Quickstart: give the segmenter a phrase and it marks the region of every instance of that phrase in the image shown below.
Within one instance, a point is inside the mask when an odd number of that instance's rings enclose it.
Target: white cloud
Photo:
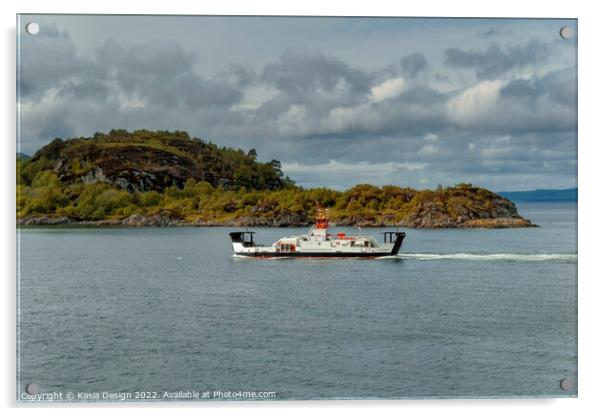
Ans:
[[[510,143],[511,139],[509,135],[504,135],[506,136],[498,137],[494,138],[491,142],[495,145],[506,145]]]
[[[243,90],[243,96],[240,102],[233,106],[231,110],[256,110],[273,98],[278,94],[278,90],[270,85],[263,84],[249,86]]]
[[[424,137],[424,140],[430,142],[436,142],[438,139],[438,135],[433,133],[428,132]]]
[[[284,173],[294,178],[298,178],[301,185],[310,187],[325,186],[341,190],[346,189],[356,184],[367,183],[380,186],[390,184],[404,184],[415,183],[429,164],[420,162],[393,162],[375,163],[364,161],[349,163],[331,159],[326,163],[318,164],[282,163]]]
[[[294,136],[306,134],[308,129],[308,121],[307,123],[308,116],[306,108],[300,105],[291,105],[287,111],[279,116],[277,122],[278,129],[281,134]]]
[[[371,88],[371,94],[372,92],[371,100],[374,102],[380,102],[398,96],[403,90],[405,83],[404,79],[401,77],[389,79]]]
[[[438,146],[437,146],[433,144],[428,144],[424,146],[418,151],[418,154],[423,155],[432,155],[437,153],[439,149]]]
[[[308,172],[324,174],[333,173],[356,174],[387,173],[403,171],[423,171],[426,167],[428,163],[410,162],[404,162],[398,163],[394,162],[378,163],[372,163],[364,161],[356,163],[346,163],[331,159],[328,163],[314,165],[294,163],[283,163],[283,169],[288,173],[304,173]]]
[[[496,137],[490,140],[489,146],[481,150],[481,154],[484,159],[502,158],[511,157],[513,156],[516,149],[515,147],[511,146],[511,139],[509,135],[507,135],[500,137]]]
[[[503,86],[504,82],[500,80],[495,80],[491,81],[484,81],[474,86],[467,89],[457,96],[450,99],[447,105],[447,115],[451,121],[465,126],[477,123],[490,113],[498,101],[500,94],[500,90]]]
[[[135,94],[134,93],[130,94],[126,94],[122,92],[119,92],[118,97],[119,104],[120,110],[135,109],[142,109],[146,107],[146,101]]]
[[[374,114],[371,110],[369,104],[362,104],[355,107],[336,107],[330,110],[327,117],[320,122],[320,133],[338,133],[355,125],[361,125],[365,126],[374,122]]]

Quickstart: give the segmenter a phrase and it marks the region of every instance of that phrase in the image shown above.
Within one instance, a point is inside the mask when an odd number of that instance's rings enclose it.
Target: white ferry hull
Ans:
[[[389,235],[390,242],[378,245],[371,237],[347,237],[333,238],[327,234],[320,235],[319,231],[314,235],[313,230],[307,235],[297,236],[284,238],[269,246],[256,245],[252,238],[253,232],[239,232],[229,233],[232,240],[234,255],[239,256],[257,258],[357,258],[370,259],[397,255],[400,249],[406,234],[402,232],[391,232],[385,233],[385,241]],[[251,236],[251,238],[245,239],[245,236]]]

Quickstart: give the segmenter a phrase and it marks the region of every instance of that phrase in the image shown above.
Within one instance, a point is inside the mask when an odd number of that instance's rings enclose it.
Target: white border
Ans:
[[[2,308],[3,312],[1,345],[3,368],[0,384],[3,405],[10,413],[28,414],[37,410],[50,414],[79,414],[84,406],[86,413],[105,414],[108,406],[93,406],[73,405],[62,408],[54,406],[22,406],[15,410],[15,209],[15,33],[15,13],[201,14],[342,15],[357,15],[499,17],[550,17],[579,19],[579,117],[581,134],[579,142],[579,399],[517,400],[468,400],[375,402],[365,401],[336,402],[202,403],[178,405],[176,411],[189,414],[210,413],[280,414],[284,411],[294,414],[318,413],[326,415],[338,410],[353,414],[363,414],[367,411],[388,414],[419,411],[428,413],[505,415],[511,412],[552,415],[581,414],[593,413],[596,408],[599,382],[601,345],[600,338],[600,275],[596,257],[601,233],[597,213],[602,204],[597,178],[602,178],[600,170],[600,118],[601,106],[599,102],[601,65],[599,47],[602,23],[593,2],[579,1],[563,1],[529,2],[522,0],[499,0],[492,2],[469,0],[404,2],[335,0],[331,1],[309,0],[292,2],[256,0],[252,1],[134,0],[55,0],[51,1],[33,0],[1,1],[2,41],[3,52],[1,62],[3,96],[0,102],[3,128],[2,147],[3,166],[1,170],[4,197],[1,205],[3,273]],[[117,414],[131,413],[158,414],[175,407],[171,404],[156,404],[151,408],[142,404],[132,404],[125,407],[111,407],[110,412]]]

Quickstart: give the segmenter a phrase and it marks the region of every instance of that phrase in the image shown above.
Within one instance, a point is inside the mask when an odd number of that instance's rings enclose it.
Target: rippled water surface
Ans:
[[[215,391],[276,392],[276,399],[516,396],[574,396],[576,391],[563,392],[559,387],[561,377],[576,380],[576,206],[568,204],[520,205],[521,213],[542,227],[510,230],[408,230],[400,258],[376,260],[254,260],[233,258],[226,228],[196,228],[96,229],[86,228],[20,229],[18,395],[27,383],[38,383],[40,392],[134,392]],[[270,243],[284,235],[303,233],[306,229],[255,229],[259,242]],[[382,229],[364,229],[362,233],[377,235]]]

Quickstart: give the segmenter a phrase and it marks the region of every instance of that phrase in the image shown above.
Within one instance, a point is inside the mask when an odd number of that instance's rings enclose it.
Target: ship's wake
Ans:
[[[233,254],[232,257],[236,259],[257,260],[255,259],[268,260],[283,260],[294,259],[294,257],[276,256],[248,256],[236,254]]]
[[[565,253],[536,253],[528,254],[506,253],[489,253],[485,254],[471,253],[401,253],[397,255],[382,256],[372,258],[379,260],[406,260],[429,261],[445,260],[464,261],[487,261],[510,262],[545,262],[568,263],[577,263],[577,254]],[[234,254],[232,258],[243,259],[282,260],[297,259],[294,257],[273,257],[269,256],[255,257]],[[313,260],[324,259],[317,257],[310,257],[306,258],[299,258],[299,260]],[[356,258],[345,258],[328,258],[328,260],[351,260]]]
[[[449,260],[470,261],[493,261],[516,262],[546,262],[577,263],[577,254],[567,253],[535,253],[529,254],[507,253],[488,253],[484,254],[466,253],[401,253],[396,256],[389,256],[386,258],[393,258],[424,261]]]

